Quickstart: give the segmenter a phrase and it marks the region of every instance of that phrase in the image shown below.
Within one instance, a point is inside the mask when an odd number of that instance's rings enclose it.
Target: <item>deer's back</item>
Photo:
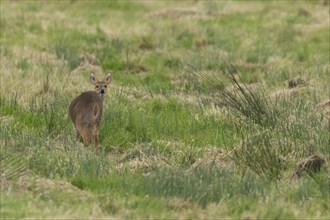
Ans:
[[[69,108],[69,114],[74,124],[79,123],[81,123],[85,125],[89,125],[93,123],[95,123],[99,124],[101,120],[102,114],[103,102],[100,96],[94,91],[86,91],[88,92],[84,92],[73,100],[70,105]]]

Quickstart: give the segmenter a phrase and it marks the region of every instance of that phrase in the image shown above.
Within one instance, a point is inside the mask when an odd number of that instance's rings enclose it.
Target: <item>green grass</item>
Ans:
[[[102,2],[72,1],[49,2],[29,1],[18,2],[1,0],[0,5],[0,165],[1,195],[0,218],[110,218],[191,219],[233,218],[238,219],[329,219],[329,108],[319,105],[329,99],[329,23],[329,8],[320,1],[271,2],[261,1],[246,2],[216,1],[181,2],[115,1]],[[87,80],[91,71],[100,77],[107,72],[112,72],[113,81],[105,98],[99,150],[92,146],[84,146],[75,135],[68,113],[68,105],[79,93],[94,88]],[[295,176],[297,163],[312,155],[320,155],[326,162],[318,173],[303,173],[301,177]],[[288,79],[302,78],[306,83],[293,88],[288,88]]]

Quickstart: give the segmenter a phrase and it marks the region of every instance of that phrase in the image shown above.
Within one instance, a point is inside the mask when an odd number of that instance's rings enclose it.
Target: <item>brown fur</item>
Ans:
[[[93,73],[90,78],[91,81],[95,86],[96,91],[90,91],[84,92],[74,99],[71,103],[69,107],[69,114],[72,121],[76,130],[78,136],[81,136],[85,145],[92,144],[97,146],[99,143],[99,131],[101,123],[102,116],[103,110],[103,96],[106,90],[107,86],[111,81],[111,74],[109,74],[101,81],[97,80]]]

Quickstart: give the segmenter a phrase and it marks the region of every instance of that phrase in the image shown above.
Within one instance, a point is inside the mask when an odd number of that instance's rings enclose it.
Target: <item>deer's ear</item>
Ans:
[[[112,76],[111,73],[109,73],[104,77],[104,81],[106,84],[110,84],[112,80]]]
[[[97,80],[96,76],[92,73],[91,72],[90,79],[91,83],[95,85],[97,81]]]

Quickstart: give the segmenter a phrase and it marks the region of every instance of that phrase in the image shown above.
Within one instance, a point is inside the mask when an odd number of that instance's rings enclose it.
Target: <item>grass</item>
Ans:
[[[50,2],[28,1],[20,2],[0,1],[0,128],[1,218],[132,218],[171,219],[227,218],[242,219],[329,219],[329,107],[320,105],[329,99],[329,23],[329,8],[321,2],[267,2],[261,1],[229,2],[177,2],[117,1],[101,2],[71,1]],[[91,71],[100,76],[110,71],[114,79],[105,98],[100,150],[90,146],[85,147],[75,135],[68,113],[69,102],[80,93],[93,88],[87,80]],[[324,157],[325,163],[318,172],[302,172],[299,178],[295,175],[298,163],[313,155]],[[305,83],[292,88],[288,88],[288,80],[301,78]]]

